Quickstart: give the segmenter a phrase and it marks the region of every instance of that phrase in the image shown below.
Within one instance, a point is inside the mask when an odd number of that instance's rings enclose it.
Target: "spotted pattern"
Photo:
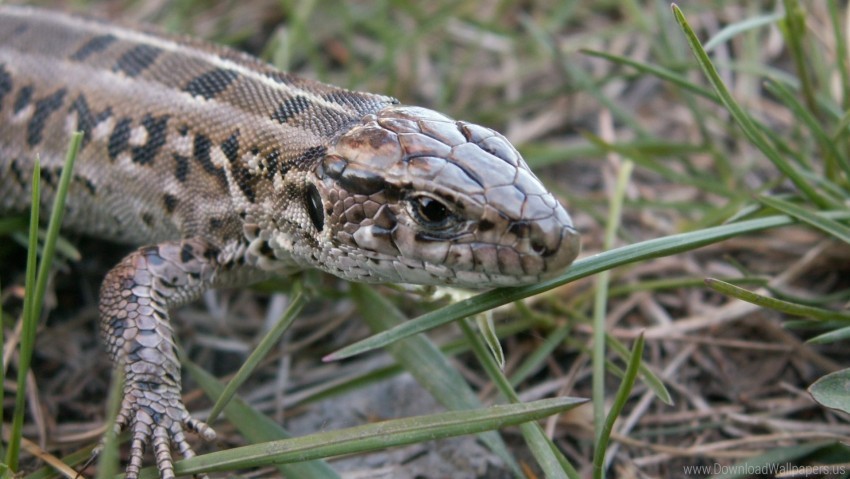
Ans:
[[[92,112],[89,106],[85,95],[80,93],[69,108],[69,112],[76,115],[76,129],[83,132],[83,137],[81,141],[81,148],[83,148],[91,141],[92,131],[97,125],[108,118],[112,115],[112,109],[108,107],[102,111],[96,114]]]
[[[96,35],[89,39],[77,50],[68,57],[72,60],[80,62],[85,60],[92,56],[102,52],[117,41],[117,39],[113,34]]]
[[[120,57],[113,68],[114,72],[121,72],[130,77],[138,76],[151,66],[162,52],[161,48],[145,44],[141,44],[133,47]]]
[[[133,147],[131,150],[133,162],[142,165],[151,165],[166,142],[167,126],[169,115],[164,115],[157,118],[149,114],[142,117],[141,124],[147,132],[147,141],[144,145]]]
[[[229,87],[239,76],[235,71],[227,69],[215,69],[204,73],[190,80],[184,89],[189,94],[209,100],[214,98]]]
[[[67,93],[66,88],[61,88],[43,99],[39,100],[35,103],[35,110],[27,126],[27,143],[31,146],[38,145],[41,141],[45,125],[50,115],[60,109]]]

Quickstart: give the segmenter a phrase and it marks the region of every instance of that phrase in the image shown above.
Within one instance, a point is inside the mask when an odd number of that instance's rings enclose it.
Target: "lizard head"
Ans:
[[[574,260],[580,249],[580,238],[567,212],[534,175],[516,150],[503,136],[488,128],[448,118],[434,111],[417,107],[393,105],[363,117],[359,123],[340,136],[306,177],[305,206],[318,239],[319,254],[312,254],[309,265],[352,280],[428,284],[447,284],[475,288],[529,284],[560,273]]]

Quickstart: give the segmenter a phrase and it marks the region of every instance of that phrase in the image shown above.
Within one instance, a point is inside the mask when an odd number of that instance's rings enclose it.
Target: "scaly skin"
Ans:
[[[101,331],[113,362],[125,369],[124,397],[115,429],[131,431],[129,478],[138,477],[145,445],[152,443],[161,478],[173,477],[172,448],[186,457],[194,455],[183,433],[187,429],[213,439],[212,428],[190,417],[181,400],[181,371],[175,352],[168,311],[217,286],[247,284],[258,279],[316,268],[353,281],[434,284],[478,288],[534,283],[563,271],[579,252],[579,238],[566,211],[543,186],[505,137],[487,128],[451,119],[429,109],[400,105],[390,97],[350,91],[291,76],[243,54],[199,42],[48,11],[0,5],[0,212],[26,211],[33,160],[39,154],[43,167],[45,208],[51,203],[70,132],[81,129],[85,135],[69,193],[64,226],[73,231],[144,247],[130,254],[106,275],[100,294]]]

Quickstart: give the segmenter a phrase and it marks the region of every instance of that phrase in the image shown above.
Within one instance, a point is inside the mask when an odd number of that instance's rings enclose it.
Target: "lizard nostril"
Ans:
[[[530,244],[531,247],[534,252],[535,253],[542,256],[547,256],[551,253],[549,249],[542,241],[538,240],[532,240]]]

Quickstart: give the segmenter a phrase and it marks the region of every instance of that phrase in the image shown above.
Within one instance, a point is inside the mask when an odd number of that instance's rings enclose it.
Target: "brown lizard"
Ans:
[[[168,310],[194,299],[209,288],[244,284],[313,267],[352,281],[433,284],[477,288],[530,284],[562,272],[579,253],[579,237],[566,211],[534,175],[514,147],[498,132],[423,108],[403,105],[391,97],[348,90],[289,75],[245,54],[190,39],[164,35],[150,28],[132,29],[97,20],[26,7],[0,6],[0,213],[28,210],[34,157],[43,161],[45,208],[51,202],[70,133],[79,130],[84,134],[68,197],[64,228],[86,234],[140,246],[106,274],[100,294],[100,329],[114,363],[124,368],[123,400],[114,429],[131,431],[128,479],[139,476],[145,445],[152,445],[161,478],[173,477],[172,448],[189,458],[194,454],[183,432],[190,429],[211,440],[215,431],[189,415],[181,400],[181,370],[176,356]]]

